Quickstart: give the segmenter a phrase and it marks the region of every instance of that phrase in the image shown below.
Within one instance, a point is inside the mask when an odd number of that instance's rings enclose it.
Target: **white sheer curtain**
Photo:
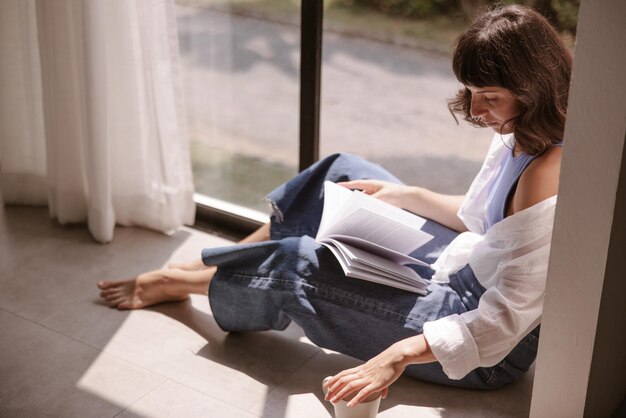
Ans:
[[[193,186],[183,103],[174,6],[171,0],[1,0],[0,8],[0,186],[5,203],[26,204],[48,204],[51,215],[61,223],[86,222],[95,240],[105,243],[113,239],[114,224],[142,226],[165,232],[194,221]]]

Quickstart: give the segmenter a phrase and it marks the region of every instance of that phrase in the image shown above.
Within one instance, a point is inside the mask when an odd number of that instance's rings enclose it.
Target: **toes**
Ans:
[[[117,309],[121,310],[138,309],[145,307],[145,303],[144,305],[140,300],[132,301],[124,300],[117,305]]]
[[[108,305],[112,307],[116,307],[121,303],[128,300],[128,296],[122,293],[114,293],[116,294],[111,294],[103,296],[102,297]]]
[[[125,294],[124,293],[118,290],[113,289],[113,290],[100,291],[100,297],[107,300],[111,300],[116,299],[123,296]]]
[[[115,297],[112,297],[107,299],[107,303],[108,303],[110,307],[115,308],[119,308],[119,305],[123,303],[127,302],[127,298],[119,296]]]
[[[117,309],[122,310],[128,310],[133,308],[129,302],[123,302],[117,305]]]
[[[109,297],[111,296],[123,294],[123,291],[117,288],[114,288],[110,289],[103,290],[100,292],[100,296],[103,297]]]
[[[122,287],[123,286],[125,282],[123,281],[100,281],[98,282],[97,283],[97,287],[102,290],[104,290]]]
[[[101,281],[97,282],[97,287],[102,290],[115,289],[127,287],[129,283],[134,281],[134,279],[126,279],[128,280],[108,281]]]

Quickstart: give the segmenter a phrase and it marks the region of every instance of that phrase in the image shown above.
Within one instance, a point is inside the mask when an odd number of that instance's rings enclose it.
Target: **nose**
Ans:
[[[486,108],[483,103],[479,103],[479,99],[474,95],[472,95],[471,99],[470,114],[472,118],[484,117],[487,112],[486,113]]]

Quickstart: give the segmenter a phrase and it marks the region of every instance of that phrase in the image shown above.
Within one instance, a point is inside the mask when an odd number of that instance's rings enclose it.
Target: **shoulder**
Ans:
[[[513,201],[513,211],[518,212],[557,194],[559,181],[560,167],[562,152],[562,147],[552,147],[549,151],[534,160],[526,169],[520,178]]]

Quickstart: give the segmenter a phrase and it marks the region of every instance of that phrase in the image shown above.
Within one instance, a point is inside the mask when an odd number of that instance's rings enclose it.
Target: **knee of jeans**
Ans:
[[[279,241],[278,245],[274,251],[259,268],[259,273],[267,277],[280,278],[289,280],[308,277],[315,273],[319,267],[316,250],[321,246],[312,238],[307,236],[302,237],[293,237],[285,238]]]
[[[353,162],[358,161],[363,161],[363,158],[352,153],[340,152],[341,153],[336,153],[327,158],[333,158],[335,163],[342,164],[346,164],[351,165]]]
[[[340,182],[363,178],[363,171],[370,173],[365,177],[371,177],[372,168],[374,164],[356,155],[348,153],[336,153],[326,158],[330,160],[328,166],[328,170],[325,179],[334,182]],[[366,170],[365,167],[369,167]]]

